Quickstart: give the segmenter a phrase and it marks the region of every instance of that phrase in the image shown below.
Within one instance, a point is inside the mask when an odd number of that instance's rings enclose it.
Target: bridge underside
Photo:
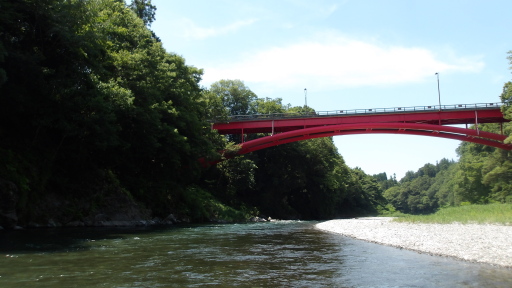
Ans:
[[[278,145],[304,140],[323,137],[345,135],[368,134],[392,134],[415,135],[445,138],[476,143],[508,150],[512,150],[512,145],[502,143],[507,136],[499,134],[476,130],[449,126],[444,126],[429,124],[405,123],[360,123],[356,124],[349,124],[333,125],[309,128],[286,132],[260,138],[242,143],[239,155]]]

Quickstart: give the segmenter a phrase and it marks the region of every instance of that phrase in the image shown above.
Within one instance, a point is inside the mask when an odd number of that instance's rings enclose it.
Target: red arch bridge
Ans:
[[[503,117],[500,107],[505,104],[497,103],[485,103],[483,104],[460,104],[452,105],[405,107],[349,110],[323,111],[304,113],[289,113],[238,115],[231,116],[223,121],[217,120],[212,125],[212,129],[216,130],[221,134],[240,134],[242,138],[241,149],[236,154],[240,155],[282,144],[314,138],[344,135],[385,133],[390,134],[399,134],[429,136],[472,142],[508,150],[512,150],[512,145],[503,143],[506,137],[503,133],[502,123],[510,121]],[[487,132],[479,130],[479,123],[501,123],[501,134]],[[248,141],[244,141],[244,135],[253,133],[267,133],[271,135]]]

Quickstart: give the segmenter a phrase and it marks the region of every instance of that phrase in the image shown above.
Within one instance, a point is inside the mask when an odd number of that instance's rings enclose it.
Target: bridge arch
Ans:
[[[346,135],[369,134],[393,134],[414,135],[436,137],[476,143],[507,150],[512,150],[512,145],[504,143],[506,136],[499,134],[471,129],[429,124],[407,123],[359,123],[355,124],[344,124],[324,126],[301,129],[267,136],[252,140],[242,143],[237,155],[241,155],[263,149],[283,144],[304,140],[323,137]]]

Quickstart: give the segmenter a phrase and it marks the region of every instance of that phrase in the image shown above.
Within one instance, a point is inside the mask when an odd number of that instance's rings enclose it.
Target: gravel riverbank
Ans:
[[[512,226],[471,224],[423,224],[401,223],[391,221],[392,218],[383,217],[335,220],[320,223],[316,225],[318,229],[348,236],[353,238],[415,251],[428,254],[453,257],[467,261],[492,264],[512,268]]]

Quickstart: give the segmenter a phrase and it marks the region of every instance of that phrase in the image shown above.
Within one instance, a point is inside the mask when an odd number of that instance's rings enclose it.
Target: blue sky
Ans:
[[[223,79],[240,79],[259,97],[282,98],[285,105],[304,106],[304,88],[307,88],[307,105],[318,111],[438,105],[437,79],[434,73],[439,72],[441,104],[462,104],[498,102],[504,82],[511,80],[507,54],[512,48],[512,40],[507,36],[512,25],[512,0],[471,1],[445,0],[264,0],[151,0],[157,8],[156,19],[151,28],[161,39],[167,51],[176,53],[184,57],[188,64],[205,70],[201,85],[208,87],[214,82]],[[427,163],[435,163],[443,158],[457,160],[458,141],[431,137],[378,134],[334,137],[335,144],[349,166],[362,168],[368,174],[385,172],[400,179],[409,170],[415,171]]]

